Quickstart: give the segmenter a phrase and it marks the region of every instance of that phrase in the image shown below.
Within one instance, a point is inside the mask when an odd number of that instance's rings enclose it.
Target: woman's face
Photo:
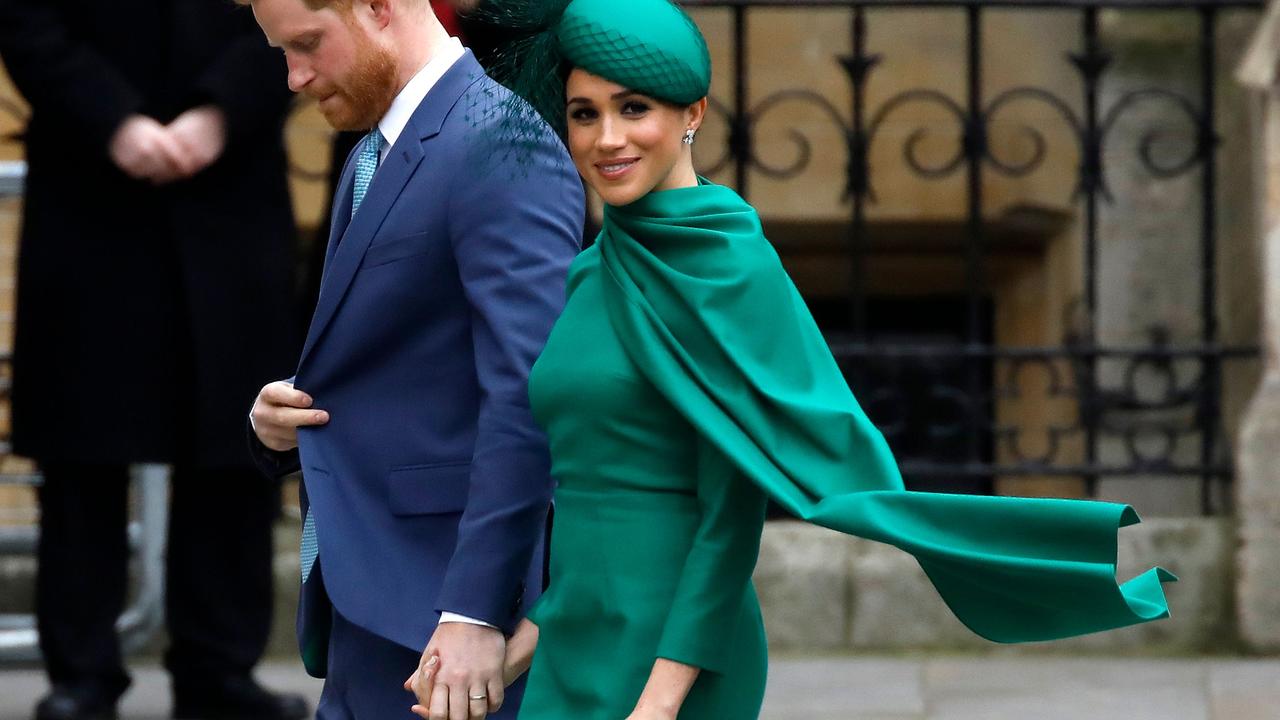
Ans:
[[[650,192],[697,184],[689,146],[682,142],[688,128],[697,129],[703,114],[702,102],[683,108],[660,102],[580,69],[574,69],[567,80],[567,120],[569,148],[577,170],[606,203],[617,206],[626,205]]]

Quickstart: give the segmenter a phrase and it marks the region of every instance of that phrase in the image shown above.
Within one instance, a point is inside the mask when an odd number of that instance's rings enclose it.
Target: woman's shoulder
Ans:
[[[785,277],[786,273],[777,249],[764,233],[754,212],[749,206],[743,206],[747,209],[738,217],[724,223],[738,225],[736,231],[728,232],[702,246],[702,251],[691,257],[700,267],[693,272],[714,278],[727,279],[731,277],[753,281],[761,281]]]
[[[766,236],[759,214],[752,205],[731,188],[699,178],[697,192],[707,197],[706,204],[700,208],[696,224],[709,230],[704,236],[718,239],[703,246],[714,266],[727,265],[748,276],[775,276],[783,272],[781,261],[775,248]]]
[[[584,250],[574,259],[569,268],[567,280],[567,293],[571,294],[580,286],[583,281],[598,271],[600,266],[600,253],[598,244],[594,244]]]
[[[742,265],[745,272],[753,276],[763,276],[774,277],[785,274],[785,270],[776,248],[763,232],[759,232],[752,235],[745,235],[739,238],[733,248],[735,256]]]

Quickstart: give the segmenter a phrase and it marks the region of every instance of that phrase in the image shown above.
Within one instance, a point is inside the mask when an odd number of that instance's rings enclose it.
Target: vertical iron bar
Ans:
[[[1203,380],[1200,396],[1202,511],[1206,516],[1213,513],[1212,488],[1214,474],[1211,469],[1215,463],[1216,438],[1220,417],[1220,358],[1215,347],[1218,335],[1216,261],[1216,160],[1217,150],[1215,89],[1216,31],[1216,8],[1206,5],[1200,7],[1200,55],[1201,104],[1202,112],[1198,142],[1203,168],[1201,245],[1202,259],[1202,340],[1207,350],[1201,361]]]
[[[750,126],[752,121],[748,118],[747,102],[749,66],[747,60],[747,28],[746,15],[747,9],[745,5],[733,6],[734,58],[735,78],[734,101],[734,117],[731,142],[735,158],[735,179],[737,191],[745,198],[749,198],[748,181],[748,171],[751,158]]]
[[[983,368],[982,353],[973,351],[980,349],[982,337],[982,310],[984,241],[982,172],[986,149],[986,132],[983,116],[981,5],[966,6],[968,38],[967,57],[967,118],[964,141],[968,168],[968,240],[966,250],[967,319],[965,364],[968,382],[969,412],[967,434],[967,462],[976,465],[983,461],[981,447],[982,429],[986,422],[982,412]]]
[[[1087,354],[1081,359],[1084,369],[1080,394],[1080,410],[1085,436],[1085,466],[1092,468],[1097,466],[1097,450],[1099,413],[1097,388],[1098,366],[1096,321],[1097,307],[1098,199],[1105,186],[1099,122],[1099,107],[1098,98],[1101,75],[1106,63],[1100,46],[1097,7],[1085,7],[1082,23],[1083,54],[1079,63],[1083,74],[1086,133],[1084,166],[1082,184],[1085,208],[1084,277],[1085,315],[1080,348]],[[1089,497],[1096,497],[1099,476],[1092,472],[1084,477]]]
[[[867,75],[871,62],[866,53],[866,36],[865,9],[861,4],[854,7],[852,30],[853,49],[852,68],[853,89],[852,130],[849,140],[850,158],[850,191],[852,196],[853,214],[849,247],[851,255],[851,322],[855,339],[864,343],[867,336],[867,311],[866,256],[869,249],[865,212],[865,206],[869,190],[869,161],[865,130],[865,95]]]

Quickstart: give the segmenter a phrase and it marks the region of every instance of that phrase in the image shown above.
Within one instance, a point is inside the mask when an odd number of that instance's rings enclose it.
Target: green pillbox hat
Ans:
[[[565,132],[565,68],[571,65],[653,98],[682,105],[694,103],[709,93],[711,74],[710,56],[704,37],[690,17],[671,0],[487,0],[471,15],[502,30],[510,37],[495,56],[488,71],[532,107],[563,136]],[[517,111],[506,132],[514,142],[536,131]]]
[[[711,76],[710,58],[705,40],[695,24],[683,10],[668,0],[573,0],[567,6],[555,31],[561,52],[572,65],[645,95],[679,104],[692,104],[708,94]]]

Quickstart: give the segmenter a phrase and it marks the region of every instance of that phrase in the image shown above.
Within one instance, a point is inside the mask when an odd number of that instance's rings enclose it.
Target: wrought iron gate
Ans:
[[[751,201],[753,177],[784,179],[800,176],[813,159],[813,148],[801,132],[793,132],[794,163],[779,166],[760,157],[759,124],[784,103],[797,103],[838,128],[847,160],[844,175],[847,224],[842,231],[849,275],[847,327],[828,336],[863,404],[894,446],[909,480],[944,479],[948,482],[1016,476],[1080,477],[1092,494],[1100,477],[1152,475],[1200,478],[1203,513],[1213,513],[1214,484],[1228,481],[1232,471],[1224,441],[1222,407],[1224,364],[1256,355],[1256,348],[1225,346],[1219,332],[1217,243],[1218,179],[1215,160],[1219,145],[1215,86],[1220,14],[1261,5],[1255,1],[1179,0],[1141,3],[1135,0],[686,0],[687,7],[729,14],[732,68],[716,68],[734,79],[728,97],[712,97],[712,121],[725,124],[727,141],[718,160],[704,164],[707,175],[733,185]],[[993,120],[1015,103],[1039,103],[1068,126],[1079,156],[1072,203],[1082,238],[1083,277],[1073,330],[1056,345],[1003,347],[991,341],[986,271],[989,232],[982,214],[990,173],[1020,178],[1038,170],[1049,142],[1038,129],[1028,126],[1029,157],[1013,159],[990,139]],[[949,157],[930,161],[917,152],[928,130],[918,129],[907,137],[900,156],[917,178],[932,180],[964,175],[968,207],[962,230],[964,285],[952,341],[923,343],[877,339],[866,265],[877,233],[867,214],[877,201],[877,169],[870,159],[888,118],[909,104],[931,104],[954,123],[959,141]],[[1199,177],[1197,207],[1187,210],[1186,222],[1198,225],[1200,331],[1194,340],[1174,342],[1166,329],[1152,328],[1147,344],[1107,344],[1096,333],[1099,304],[1099,215],[1104,204],[1126,202],[1110,190],[1108,170],[1122,160],[1147,173],[1151,183],[1192,176]],[[789,48],[749,46],[752,17],[765,9],[847,9],[848,48],[832,49],[830,70],[847,78],[852,103],[842,108],[817,91],[798,86],[761,96],[752,95],[752,66],[765,52],[785,63]],[[877,75],[885,57],[868,49],[868,29],[887,13],[949,10],[962,16],[964,91],[960,97],[933,87],[904,87],[873,108],[868,101],[868,83],[894,81]],[[1073,96],[1031,83],[984,96],[984,19],[995,12],[1072,13],[1078,33],[1078,48],[1062,60],[1079,79],[1080,92]],[[1101,91],[1114,64],[1099,19],[1107,12],[1144,13],[1155,10],[1177,12],[1196,33],[1196,93],[1152,86],[1129,89],[1104,103]],[[1031,368],[1048,375],[1051,396],[1070,399],[1075,416],[1045,428],[1038,452],[1028,452],[1024,427],[998,420],[997,403],[1020,392],[1020,378]],[[1135,157],[1113,141],[1118,122],[1143,105],[1158,105],[1193,130],[1179,158],[1157,151],[1158,129],[1142,134]],[[930,417],[909,419],[910,393],[927,397]],[[926,440],[909,452],[901,451],[911,424]],[[1103,441],[1123,449],[1119,457],[1099,455]],[[1139,376],[1158,385],[1155,393],[1138,388]],[[1189,379],[1175,368],[1194,367]],[[890,52],[913,52],[908,44]],[[1079,452],[1063,451],[1072,442]]]

